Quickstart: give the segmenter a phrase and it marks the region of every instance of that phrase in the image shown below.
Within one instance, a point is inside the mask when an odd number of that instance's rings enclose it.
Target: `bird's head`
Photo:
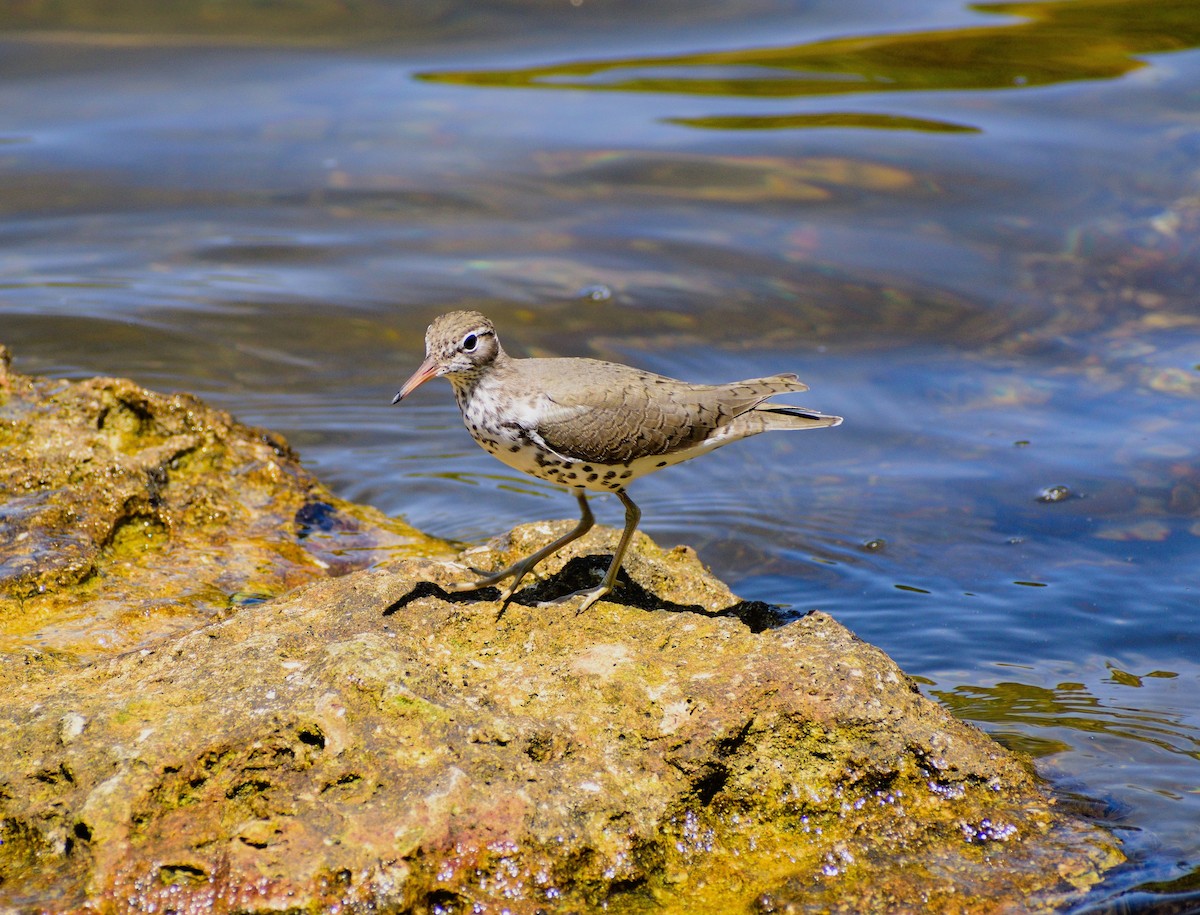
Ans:
[[[456,311],[438,317],[429,327],[426,334],[426,358],[402,387],[392,403],[398,403],[413,390],[430,379],[445,376],[464,378],[487,368],[502,351],[490,320],[479,312],[469,311]]]

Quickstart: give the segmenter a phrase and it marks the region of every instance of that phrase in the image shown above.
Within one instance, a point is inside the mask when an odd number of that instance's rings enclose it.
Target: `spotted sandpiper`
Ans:
[[[774,395],[808,390],[793,373],[716,385],[692,384],[621,364],[585,358],[512,358],[503,351],[491,321],[476,311],[456,311],[438,317],[426,331],[426,358],[393,399],[393,405],[429,379],[444,376],[451,382],[464,422],[477,443],[508,466],[575,491],[582,512],[578,525],[566,534],[509,567],[476,581],[454,584],[449,590],[470,591],[513,579],[501,593],[502,608],[507,606],[522,579],[542,560],[586,533],[595,523],[585,491],[613,492],[625,506],[625,527],[602,583],[546,603],[555,604],[582,596],[581,612],[613,589],[620,565],[640,519],[640,511],[625,490],[634,479],[703,454],[728,443],[766,431],[811,429],[838,425],[842,418],[798,407],[766,403]]]

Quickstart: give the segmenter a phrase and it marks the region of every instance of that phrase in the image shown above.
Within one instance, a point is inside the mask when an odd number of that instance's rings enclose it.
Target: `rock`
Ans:
[[[501,613],[494,590],[450,595],[443,587],[470,574],[463,564],[494,569],[562,534],[574,521],[528,525],[448,563],[446,548],[323,491],[276,436],[245,428],[187,395],[157,395],[124,381],[51,382],[11,374],[0,349],[0,633],[7,656],[0,724],[0,912],[512,912],[644,911],[689,912],[1039,912],[1069,903],[1123,858],[1106,830],[1059,807],[1023,760],[927,699],[890,659],[820,612],[786,623],[766,604],[740,601],[685,548],[663,551],[638,534],[616,593],[580,615],[567,605],[538,609],[536,601],[592,583],[604,572],[617,532],[600,528],[542,564],[534,581]],[[111,629],[116,650],[91,641],[52,664],[32,644],[92,618]],[[370,568],[355,570],[337,554],[344,544],[365,546]]]
[[[441,590],[464,573],[453,564],[415,559],[314,583],[145,650],[22,686],[0,714],[0,823],[0,904],[111,912],[332,910],[552,912],[664,908],[669,911],[1035,911],[1061,904],[1121,859],[1114,840],[1101,829],[1059,810],[1021,760],[932,702],[885,656],[822,613],[758,632],[761,607],[740,603],[685,550],[662,551],[638,534],[618,602],[602,601],[585,613],[513,603],[501,615],[495,602]],[[572,587],[601,571],[617,532],[604,530],[566,549],[520,600]],[[567,529],[565,522],[527,526],[469,560],[489,566]]]
[[[447,555],[446,547],[371,509],[339,501],[308,473],[280,435],[244,426],[186,394],[166,395],[150,392],[125,379],[98,378],[73,382],[25,377],[11,372],[7,350],[0,346],[0,686],[83,660],[131,649],[285,591],[305,581],[371,565],[392,550]]]

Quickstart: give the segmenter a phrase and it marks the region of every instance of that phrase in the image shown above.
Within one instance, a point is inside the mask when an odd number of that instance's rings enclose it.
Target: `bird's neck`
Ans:
[[[486,387],[489,381],[506,376],[510,373],[512,360],[501,349],[493,359],[486,363],[465,371],[452,373],[446,376],[451,383],[460,409],[465,410],[481,386]]]

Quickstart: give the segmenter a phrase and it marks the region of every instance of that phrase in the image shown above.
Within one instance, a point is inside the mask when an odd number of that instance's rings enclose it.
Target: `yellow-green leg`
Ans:
[[[550,601],[542,602],[538,606],[549,606],[559,604],[580,596],[585,598],[578,612],[582,612],[612,591],[624,557],[641,517],[640,510],[623,489],[615,492],[626,508],[626,518],[624,530],[605,576],[600,585],[594,588],[576,591]]]
[[[507,606],[521,581],[537,564],[563,547],[586,534],[594,524],[594,517],[584,493],[580,491],[576,494],[581,510],[581,517],[577,526],[563,536],[507,568],[474,582],[457,583],[447,587],[446,591],[457,592],[471,591],[495,585],[512,576],[512,581],[501,593],[502,609]]]

